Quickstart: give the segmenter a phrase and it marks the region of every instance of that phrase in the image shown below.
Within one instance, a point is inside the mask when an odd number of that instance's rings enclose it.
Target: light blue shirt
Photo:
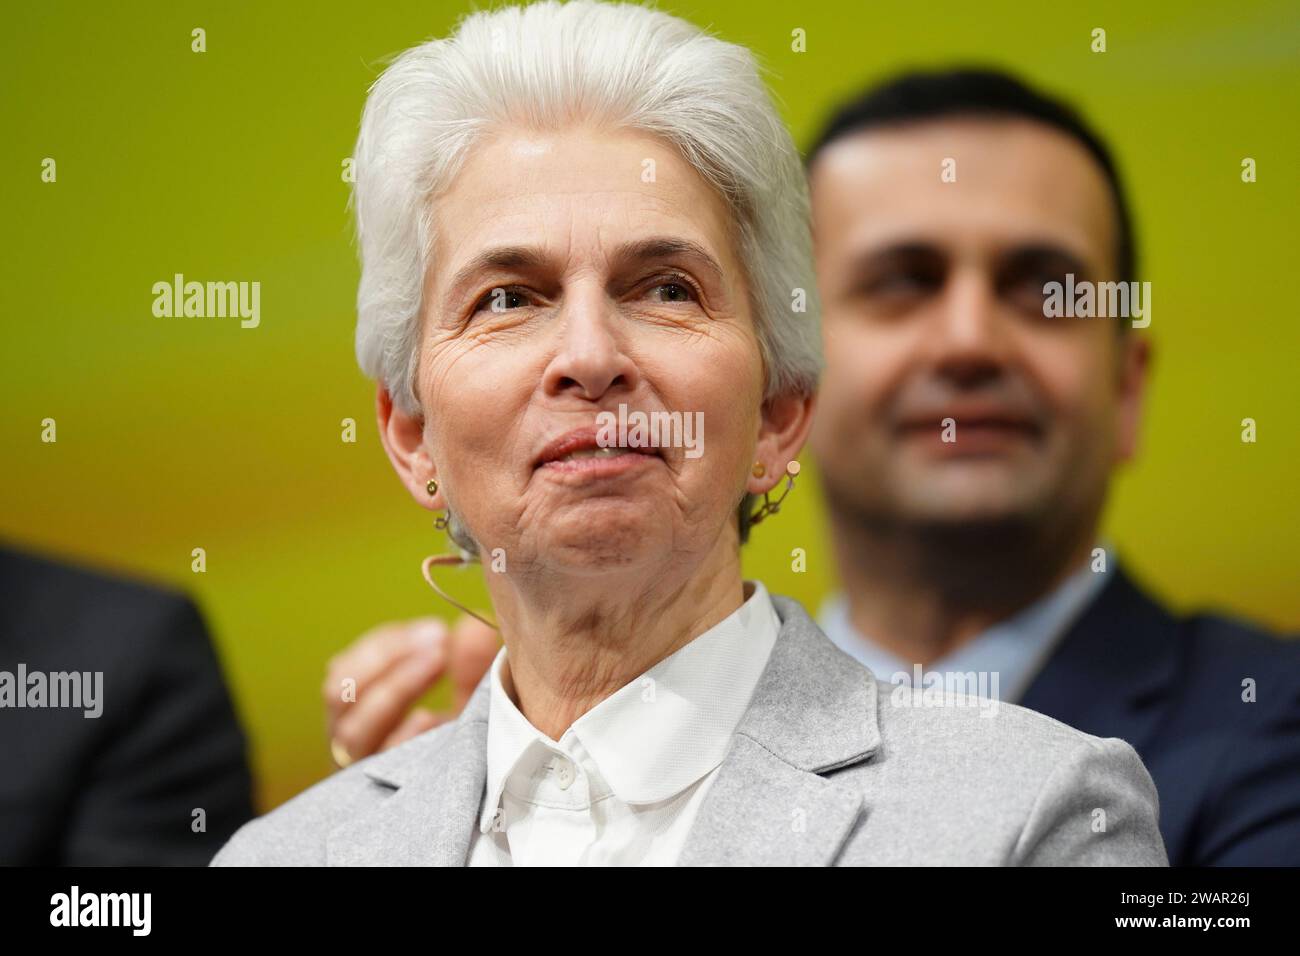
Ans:
[[[921,688],[929,678],[942,676],[943,686],[966,686],[978,696],[1013,703],[1021,698],[1071,626],[1101,590],[1110,573],[1114,558],[1110,549],[1106,547],[1102,570],[1093,571],[1094,557],[1050,593],[1004,621],[999,622],[923,670],[919,664],[899,658],[855,630],[849,618],[847,600],[837,593],[823,605],[819,617],[820,627],[837,646],[871,670],[881,680]],[[972,685],[968,675],[977,675],[977,683]]]

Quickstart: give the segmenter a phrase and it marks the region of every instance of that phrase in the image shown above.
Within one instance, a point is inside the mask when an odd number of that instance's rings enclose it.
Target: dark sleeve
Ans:
[[[124,707],[83,773],[67,823],[60,862],[66,865],[205,865],[236,829],[253,816],[252,787],[245,742],[212,643],[197,608],[188,598],[170,594],[152,603],[148,617],[134,619],[126,646],[129,659],[106,674],[105,708]],[[132,673],[131,683],[112,686],[113,674]]]

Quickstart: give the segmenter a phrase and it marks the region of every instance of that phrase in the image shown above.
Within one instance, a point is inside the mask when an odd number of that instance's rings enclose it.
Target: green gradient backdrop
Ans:
[[[366,5],[217,3],[26,4],[7,11],[0,47],[5,80],[4,356],[0,535],[45,550],[164,580],[195,592],[211,621],[254,744],[263,806],[276,804],[329,771],[318,693],[324,659],[377,621],[445,610],[418,577],[418,560],[444,543],[397,482],[376,440],[372,388],[353,364],[352,342],[357,271],[340,162],[350,154],[365,94],[384,57],[446,30],[469,5],[426,1]],[[1295,466],[1300,460],[1295,292],[1300,22],[1294,4],[1172,3],[1141,11],[1124,2],[1025,11],[1002,4],[675,2],[664,6],[758,51],[797,141],[806,143],[831,103],[886,72],[908,65],[980,60],[1011,67],[1080,103],[1114,142],[1134,195],[1144,261],[1141,278],[1152,280],[1157,364],[1142,461],[1118,482],[1107,529],[1134,567],[1179,606],[1209,602],[1245,611],[1276,626],[1300,627]],[[746,570],[814,608],[833,585],[814,481],[803,481],[782,516],[759,529]],[[179,272],[192,279],[261,281],[261,328],[244,330],[235,319],[155,319],[151,284]],[[792,574],[787,555],[796,545],[808,549],[808,573]],[[1108,30],[1108,53],[1091,54],[1088,35],[1098,25]],[[467,573],[462,591],[477,604],[486,598],[476,573]],[[1239,420],[1257,419],[1259,443],[1241,443]],[[1241,157],[1257,159],[1259,182],[1240,182]],[[207,548],[207,574],[190,572],[190,550]],[[58,160],[58,183],[41,183],[42,158]],[[57,419],[58,443],[40,442],[40,421]],[[358,442],[340,442],[340,420],[357,419]],[[190,30],[206,28],[208,52],[190,52]],[[790,52],[793,28],[807,30],[807,53]]]

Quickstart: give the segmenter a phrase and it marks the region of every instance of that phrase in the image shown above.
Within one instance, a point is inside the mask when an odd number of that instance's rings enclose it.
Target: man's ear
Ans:
[[[429,495],[427,486],[430,479],[436,478],[436,469],[426,449],[424,441],[424,419],[422,415],[409,415],[395,406],[387,389],[381,385],[377,388],[376,407],[379,435],[384,448],[397,474],[417,503],[431,511],[441,510],[445,508],[441,489],[434,495]]]
[[[774,488],[785,476],[788,463],[794,460],[805,443],[810,430],[815,403],[815,394],[802,395],[790,394],[774,398],[764,403],[756,451],[756,460],[764,465],[765,473],[760,479],[750,474],[746,490],[752,494],[762,494]]]
[[[1134,458],[1137,452],[1147,385],[1152,357],[1152,346],[1149,338],[1129,329],[1120,345],[1118,420],[1116,452],[1116,462],[1126,462]]]

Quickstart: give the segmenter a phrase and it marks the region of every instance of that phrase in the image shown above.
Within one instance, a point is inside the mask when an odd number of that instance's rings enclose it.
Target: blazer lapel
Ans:
[[[773,595],[772,600],[783,622],[780,634],[753,698],[696,819],[679,860],[680,865],[826,865],[833,863],[851,833],[867,811],[860,788],[842,785],[822,774],[870,759],[880,746],[875,679],[870,673],[836,648],[795,602]]]
[[[1112,579],[1067,634],[1018,703],[1097,737],[1120,737],[1142,752],[1162,716],[1160,701],[1166,699],[1165,690],[1177,677],[1179,643],[1178,623],[1137,588],[1120,567],[1116,567]]]
[[[396,790],[378,808],[332,830],[327,839],[327,863],[332,866],[464,866],[467,861],[472,837],[476,829],[486,780],[486,758],[488,686],[485,680],[477,689],[444,741],[437,740],[438,730],[425,735],[428,744],[399,748],[371,759],[363,769],[375,784]]]
[[[686,840],[678,865],[826,865],[834,862],[845,842],[868,810],[859,787],[844,786],[824,774],[870,759],[880,745],[875,681],[872,675],[833,645],[793,600],[771,596],[783,625],[759,684]],[[358,767],[377,785],[394,791],[378,807],[332,830],[327,839],[328,865],[400,865],[465,866],[485,789],[489,688],[486,676],[454,725],[370,759]]]

